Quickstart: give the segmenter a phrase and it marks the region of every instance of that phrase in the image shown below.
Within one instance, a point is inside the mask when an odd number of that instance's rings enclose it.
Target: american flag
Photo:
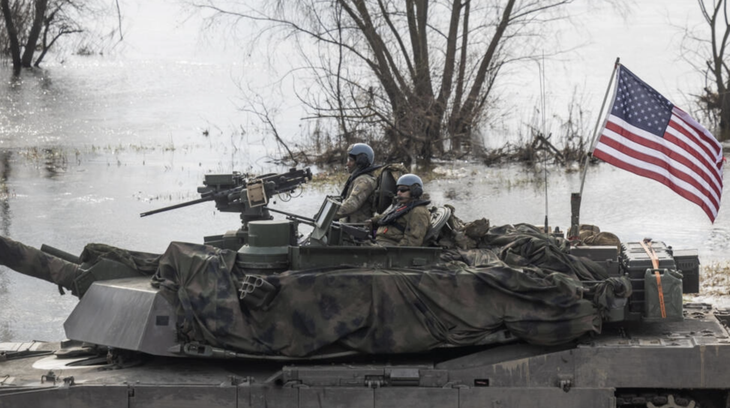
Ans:
[[[713,135],[687,114],[623,66],[619,66],[614,99],[604,126],[593,152],[593,156],[613,165],[639,175],[659,181],[684,198],[700,206],[713,222],[717,216],[723,187],[723,158],[722,147]]]

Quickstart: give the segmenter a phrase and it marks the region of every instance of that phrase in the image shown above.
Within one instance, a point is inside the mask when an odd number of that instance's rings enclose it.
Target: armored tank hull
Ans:
[[[446,349],[431,353],[400,356],[361,356],[319,361],[305,359],[287,362],[246,360],[190,359],[141,355],[119,367],[107,364],[104,356],[94,358],[69,352],[64,356],[49,353],[73,349],[74,344],[46,343],[5,343],[0,345],[4,353],[0,368],[0,407],[194,407],[209,406],[232,407],[441,407],[622,407],[681,406],[726,407],[730,375],[730,344],[726,324],[730,316],[705,305],[685,305],[686,315],[682,322],[648,324],[637,322],[607,325],[602,333],[588,342],[552,347],[541,347],[519,344],[467,349]]]
[[[647,254],[626,243],[619,254],[617,247],[577,247],[572,252],[597,260],[612,274],[629,276],[635,289],[626,304],[608,314],[600,331],[555,346],[532,345],[511,335],[508,330],[499,331],[482,345],[459,347],[444,345],[425,352],[396,354],[368,354],[329,347],[306,357],[247,354],[201,344],[182,343],[176,334],[178,316],[159,288],[149,285],[149,278],[139,277],[94,282],[64,325],[69,340],[59,343],[0,343],[0,407],[193,407],[210,406],[233,407],[376,407],[395,406],[442,407],[644,407],[660,406],[729,407],[730,375],[730,334],[727,327],[730,313],[704,304],[684,304],[679,317],[654,318],[649,293],[653,275],[645,279]],[[682,265],[688,278],[685,292],[695,290],[698,265],[695,254],[656,245],[660,267],[675,269]],[[664,288],[666,303],[671,303],[670,289]],[[407,251],[398,253],[399,260],[410,259]]]

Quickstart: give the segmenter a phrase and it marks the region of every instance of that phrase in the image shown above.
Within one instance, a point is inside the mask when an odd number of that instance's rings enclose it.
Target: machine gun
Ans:
[[[207,244],[236,250],[248,242],[248,223],[252,221],[273,219],[267,206],[269,199],[275,195],[289,194],[301,185],[312,179],[312,174],[310,168],[298,169],[291,168],[288,172],[276,174],[272,173],[254,177],[236,172],[229,174],[212,174],[206,175],[202,186],[197,188],[202,198],[146,212],[140,213],[142,217],[214,200],[217,211],[240,213],[242,227],[236,231],[230,231],[223,235],[203,238]]]

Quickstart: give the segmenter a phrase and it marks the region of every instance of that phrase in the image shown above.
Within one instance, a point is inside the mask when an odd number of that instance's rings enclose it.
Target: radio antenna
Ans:
[[[544,53],[543,51],[541,63],[538,62],[539,72],[541,103],[542,125],[542,133],[543,141],[547,144],[546,114],[546,100],[545,95],[546,89],[544,67]],[[545,191],[545,207],[544,230],[546,234],[549,233],[548,214],[548,190],[547,167],[547,155],[545,153],[543,163],[543,171]]]

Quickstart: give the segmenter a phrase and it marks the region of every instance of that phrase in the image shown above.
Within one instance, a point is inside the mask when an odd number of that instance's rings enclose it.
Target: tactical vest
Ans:
[[[371,173],[380,168],[384,165],[379,165],[377,166],[371,166],[364,169],[359,169],[352,173],[348,178],[347,182],[346,182],[340,195],[343,200],[347,198],[347,194],[349,187],[355,179],[362,175]]]
[[[396,207],[392,207],[378,222],[378,226],[394,226],[402,232],[406,229],[399,224],[395,222],[397,219],[402,217],[411,211],[415,208],[419,206],[425,205],[429,205],[431,201],[425,200],[415,200],[406,204]]]

